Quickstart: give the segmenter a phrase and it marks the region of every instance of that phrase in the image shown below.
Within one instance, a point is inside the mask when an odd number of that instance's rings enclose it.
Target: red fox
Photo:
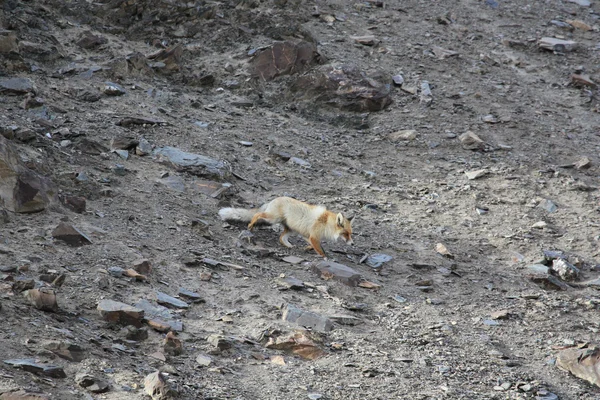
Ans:
[[[295,232],[299,234],[310,244],[306,249],[314,249],[320,256],[326,257],[321,245],[321,240],[326,239],[335,241],[340,237],[348,244],[353,244],[352,236],[352,223],[354,219],[349,220],[340,213],[336,214],[328,210],[322,205],[311,205],[289,197],[278,197],[257,209],[223,208],[219,210],[219,216],[224,220],[249,222],[248,229],[252,230],[257,222],[265,222],[269,224],[280,224],[285,228],[279,239],[281,244],[289,248],[293,247],[288,240],[290,232]]]

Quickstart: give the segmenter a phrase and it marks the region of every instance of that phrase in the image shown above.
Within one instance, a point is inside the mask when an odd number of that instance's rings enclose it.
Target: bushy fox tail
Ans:
[[[234,221],[251,222],[252,218],[258,211],[258,209],[253,209],[233,208],[229,207],[220,209],[218,213],[222,220],[229,221]]]

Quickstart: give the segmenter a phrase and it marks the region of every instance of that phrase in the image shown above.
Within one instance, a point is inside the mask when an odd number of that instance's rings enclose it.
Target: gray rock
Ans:
[[[153,150],[153,146],[151,145],[149,141],[142,137],[142,138],[139,139],[139,142],[135,150],[137,155],[142,156],[146,155],[151,154]]]
[[[0,93],[7,94],[17,94],[35,93],[36,91],[35,84],[30,79],[26,78],[4,78],[0,80]]]
[[[222,178],[228,175],[228,172],[224,162],[207,157],[202,155],[185,152],[173,147],[165,146],[154,150],[153,154],[157,156],[159,160],[163,160],[169,163],[178,169],[182,169],[195,175],[202,176],[216,176]]]
[[[289,303],[283,313],[282,319],[288,322],[298,324],[296,325],[314,329],[321,332],[327,332],[333,330],[333,322],[328,318],[313,312],[303,310]]]
[[[555,273],[562,279],[566,281],[574,280],[579,276],[580,270],[576,267],[563,259],[553,259],[551,270]]]
[[[102,88],[103,93],[110,96],[120,96],[126,94],[126,91],[119,85],[115,83],[111,82],[105,82],[104,86]]]
[[[58,366],[37,363],[35,359],[11,359],[7,360],[4,360],[4,363],[23,370],[33,373],[37,375],[41,375],[53,378],[65,378],[67,377],[62,367]]]
[[[157,301],[160,304],[170,308],[174,308],[185,309],[189,308],[189,304],[183,301],[159,291],[156,291],[156,295]]]
[[[542,264],[533,264],[528,266],[527,267],[528,271],[532,273],[545,275],[549,273],[551,269],[547,266]]]
[[[81,246],[87,244],[92,244],[91,240],[83,233],[73,226],[66,223],[62,222],[51,232],[54,239],[60,240],[66,243],[71,246]]]
[[[76,344],[66,341],[49,341],[44,343],[43,347],[48,350],[60,357],[74,362],[81,362],[85,357],[85,350],[80,346]]]
[[[537,206],[545,210],[550,213],[553,213],[557,211],[558,209],[557,205],[555,203],[548,199],[543,199]]]
[[[144,310],[127,304],[111,300],[101,300],[98,305],[97,309],[104,320],[110,323],[120,325],[132,325],[136,327],[141,327],[144,316]]]
[[[322,277],[338,281],[348,286],[357,286],[361,279],[361,275],[356,271],[351,268],[339,263],[324,260],[312,264],[312,270],[317,273]]]
[[[204,300],[199,294],[191,291],[184,288],[179,288],[178,295],[181,296],[185,297],[189,299],[194,302],[203,302]]]
[[[297,157],[291,157],[287,163],[294,164],[307,168],[311,168],[311,164],[307,161]]]
[[[389,255],[380,253],[376,253],[370,255],[366,258],[365,263],[372,268],[377,269],[381,267],[384,263],[391,261],[393,257]]]
[[[286,276],[288,277],[277,279],[277,283],[285,289],[300,290],[302,290],[305,286],[304,284],[301,280],[291,276]]]

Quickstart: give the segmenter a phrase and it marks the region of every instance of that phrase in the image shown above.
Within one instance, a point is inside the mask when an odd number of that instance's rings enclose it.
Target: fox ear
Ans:
[[[336,219],[337,224],[339,227],[343,227],[344,225],[344,218],[342,214],[340,213],[338,213]]]

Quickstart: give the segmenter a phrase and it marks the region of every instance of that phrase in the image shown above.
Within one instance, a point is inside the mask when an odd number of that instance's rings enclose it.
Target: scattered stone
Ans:
[[[170,330],[177,332],[181,332],[183,329],[183,323],[174,319],[175,318],[171,310],[161,305],[154,305],[147,300],[143,299],[136,303],[136,307],[144,310],[148,325],[149,325],[154,329],[160,332],[167,332]]]
[[[136,125],[159,125],[167,123],[163,120],[139,116],[134,117],[126,117],[117,122],[117,125],[125,127]]]
[[[166,362],[166,357],[164,353],[160,351],[159,351],[149,354],[149,358],[150,357],[163,362]]]
[[[563,350],[558,354],[556,361],[557,367],[570,373],[579,378],[587,381],[596,386],[600,386],[600,348],[593,347],[589,348],[571,348]]]
[[[467,150],[483,150],[485,147],[485,142],[472,131],[468,131],[459,136],[459,139],[461,143],[463,148]]]
[[[380,42],[375,36],[371,35],[366,35],[368,36],[352,36],[349,38],[359,44],[367,46],[377,46]]]
[[[288,40],[273,43],[273,45],[268,47],[255,56],[251,62],[251,72],[253,77],[258,77],[268,82],[278,76],[285,75],[289,75],[303,71],[318,62],[318,53],[315,44],[307,41],[294,41]]]
[[[591,0],[567,0],[568,2],[577,4],[578,5],[584,7],[590,7],[591,5]]]
[[[25,99],[22,104],[22,108],[26,110],[43,106],[45,102],[44,101],[41,97],[36,97],[30,94]],[[23,140],[21,141],[25,141],[27,140]]]
[[[85,357],[85,350],[80,346],[76,344],[66,341],[49,341],[43,344],[44,349],[48,350],[60,357],[74,362],[81,362]]]
[[[177,170],[182,170],[198,176],[215,176],[219,178],[225,177],[229,174],[223,161],[215,160],[202,155],[187,153],[173,147],[165,146],[154,150],[153,154],[159,157],[159,161],[167,162],[174,166]]]
[[[79,39],[76,43],[78,46],[88,50],[108,43],[108,40],[104,37],[99,35],[95,35],[90,31],[84,31]]]
[[[18,152],[15,148],[4,136],[0,135],[0,202],[10,211],[21,213],[28,213],[42,211],[49,205],[56,195],[57,191],[51,180],[40,175],[26,167],[21,161]]]
[[[101,300],[98,304],[97,310],[99,310],[100,314],[104,320],[112,324],[123,325],[132,325],[138,328],[142,326],[142,320],[144,317],[144,310],[119,302],[111,300]]]
[[[338,324],[343,325],[353,326],[358,324],[362,322],[360,319],[353,316],[345,315],[335,315],[330,317],[331,320]]]
[[[433,53],[438,59],[443,60],[449,58],[449,57],[458,56],[458,52],[442,48],[438,46],[433,46],[432,51]]]
[[[165,353],[170,355],[175,356],[182,354],[183,350],[183,346],[181,340],[177,338],[173,332],[168,332],[163,342],[163,349]]]
[[[204,302],[204,299],[198,294],[184,288],[179,288],[178,295],[182,296],[187,298],[193,302]]]
[[[348,286],[358,286],[362,276],[356,271],[345,265],[325,260],[323,260],[312,264],[312,271],[320,275],[323,280],[333,280],[338,281]]]
[[[223,336],[217,334],[213,334],[209,336],[208,335],[207,342],[210,344],[216,349],[220,351],[226,350],[231,348],[232,346],[232,342]]]
[[[555,203],[548,199],[543,199],[537,206],[545,210],[550,213],[553,213],[557,211],[558,209],[557,205]]]
[[[437,243],[435,248],[436,252],[440,254],[445,257],[453,259],[454,257],[455,256],[451,253],[449,251],[445,245],[441,243]]]
[[[125,271],[123,268],[115,266],[107,268],[107,271],[110,275],[114,277],[119,278],[123,276]]]
[[[538,42],[538,46],[543,49],[552,51],[560,53],[570,52],[575,50],[578,46],[577,42],[569,40],[564,40],[555,38],[547,37],[542,37]]]
[[[392,78],[393,81],[396,86],[400,86],[404,83],[404,79],[402,75],[394,75]]]
[[[157,371],[152,373],[145,377],[144,384],[144,392],[154,400],[168,400],[171,396],[172,392],[164,375],[161,372]]]
[[[552,265],[551,270],[555,273],[562,279],[566,281],[570,281],[576,279],[581,271],[578,268],[563,259],[554,259]]]
[[[14,54],[19,54],[19,47],[18,43],[17,36],[14,32],[6,30],[0,30],[0,54],[7,55],[11,53]]]
[[[200,366],[205,367],[207,367],[211,365],[213,362],[212,358],[207,355],[201,354],[200,354],[196,357],[196,361]]]
[[[81,246],[87,244],[92,244],[91,240],[83,233],[73,226],[66,223],[62,222],[51,232],[54,239],[60,240],[66,243],[71,246]]]
[[[285,289],[297,290],[301,290],[305,288],[304,284],[301,280],[291,276],[286,276],[288,277],[281,278],[277,280],[277,283]]]
[[[109,387],[108,383],[104,381],[85,373],[78,373],[75,378],[75,382],[80,386],[85,388],[89,391],[93,393],[104,393],[109,391]]]
[[[575,74],[571,75],[571,84],[576,87],[586,88],[590,88],[594,89],[598,86],[588,75],[578,74]]]
[[[379,253],[369,255],[364,262],[369,266],[374,269],[377,269],[381,267],[385,263],[390,261],[394,258],[390,255]]]
[[[297,332],[290,336],[286,337],[280,337],[276,338],[270,337],[268,342],[265,347],[268,349],[273,349],[287,351],[291,352],[305,359],[312,360],[318,359],[325,354],[325,353],[309,335],[307,332]]]
[[[497,311],[491,313],[490,316],[493,320],[502,319],[508,319],[510,315],[510,312],[507,310],[506,309]]]
[[[139,141],[137,139],[127,136],[117,136],[119,137],[112,138],[110,142],[110,149],[114,151],[115,150],[123,150],[132,151],[139,145]]]
[[[311,328],[321,332],[326,332],[333,329],[333,324],[331,320],[314,312],[305,311],[290,304],[289,303],[283,313],[282,319],[288,322],[296,324],[307,328]]]
[[[394,142],[401,141],[411,141],[416,139],[417,138],[417,134],[416,130],[401,130],[389,134],[387,135],[388,139]]]
[[[43,311],[53,312],[57,312],[59,309],[57,302],[56,296],[54,290],[44,287],[39,289],[31,289],[23,292],[24,297],[36,308]]]
[[[296,256],[287,256],[283,258],[282,261],[295,265],[300,263],[305,260],[304,259]]]
[[[139,139],[139,142],[135,150],[135,153],[139,156],[144,156],[152,153],[153,149],[153,146],[143,137]]]
[[[552,275],[548,274],[545,275],[537,274],[530,275],[530,280],[539,285],[543,288],[547,290],[567,290],[571,287],[556,277]]]
[[[534,264],[527,266],[527,268],[530,273],[542,275],[546,275],[550,273],[550,269],[548,266],[541,264]]]
[[[50,400],[50,397],[48,395],[40,393],[28,391],[21,389],[14,391],[8,391],[0,393],[0,400]]]
[[[587,157],[582,157],[581,159],[577,161],[574,165],[576,169],[580,170],[585,169],[589,169],[592,165],[592,164],[591,160]]]
[[[486,169],[479,169],[481,170],[465,171],[465,174],[469,180],[474,180],[479,178],[488,174],[488,170]]]
[[[28,372],[53,378],[65,378],[67,377],[62,367],[58,366],[37,363],[34,359],[10,359],[8,360],[4,360],[4,364],[5,363],[19,369],[22,369]]]
[[[189,304],[183,301],[168,295],[160,291],[156,291],[156,297],[158,303],[165,306],[169,308],[174,308],[185,309],[189,308]]]
[[[101,90],[105,94],[111,96],[120,96],[126,94],[126,92],[124,88],[117,84],[112,82],[105,82],[104,85]]]
[[[296,157],[291,157],[288,162],[290,164],[294,164],[307,168],[311,168],[311,164],[307,161],[303,159]]]
[[[86,210],[86,200],[84,197],[76,196],[64,196],[63,198],[62,196],[62,201],[65,206],[71,210],[77,213],[84,213]]]
[[[30,93],[35,94],[36,90],[35,84],[30,79],[26,78],[2,78],[0,81],[0,93],[5,94],[10,94],[17,95]]]
[[[300,100],[307,100],[314,104],[319,103],[334,107],[342,110],[362,112],[367,111],[379,111],[384,109],[392,103],[390,84],[385,84],[378,81],[379,76],[369,76],[354,65],[343,65],[339,67],[326,66],[314,70],[299,77],[290,88],[292,96]]]
[[[566,257],[565,253],[563,251],[557,250],[543,250],[544,261],[551,262],[556,259],[565,259]]]
[[[287,162],[292,157],[290,153],[284,151],[272,149],[269,153],[270,155],[282,160],[282,161]]]
[[[134,341],[142,341],[148,339],[148,331],[146,327],[137,328],[136,326],[128,325],[121,329],[126,339]]]
[[[370,281],[364,280],[363,280],[357,285],[360,287],[368,289],[377,289],[381,288],[381,285],[375,283]]]
[[[422,80],[420,86],[420,103],[426,105],[430,105],[433,100],[431,89],[428,81]]]

